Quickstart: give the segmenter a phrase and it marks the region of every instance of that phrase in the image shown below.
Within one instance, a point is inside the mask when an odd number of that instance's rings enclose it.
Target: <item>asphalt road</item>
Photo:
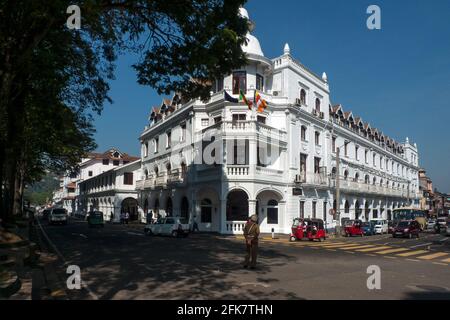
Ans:
[[[71,220],[67,226],[49,226],[43,223],[43,227],[65,262],[81,267],[82,290],[66,290],[70,299],[247,299],[251,300],[282,299],[450,299],[450,239],[444,235],[424,234],[418,239],[394,239],[388,235],[357,238],[343,238],[314,243],[307,241],[291,243],[284,239],[261,239],[258,266],[256,270],[243,269],[244,248],[242,239],[228,236],[192,234],[188,238],[148,237],[143,235],[142,226],[107,225],[101,229],[90,229],[84,221]],[[381,289],[369,290],[367,286],[367,268],[373,265],[379,266],[381,273]],[[62,283],[67,278],[66,267],[61,263],[58,273]]]

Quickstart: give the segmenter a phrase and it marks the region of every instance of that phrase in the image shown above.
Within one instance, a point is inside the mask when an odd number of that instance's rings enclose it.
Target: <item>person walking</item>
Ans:
[[[244,228],[244,236],[246,243],[246,254],[245,259],[244,268],[248,268],[255,269],[256,265],[258,250],[258,238],[260,233],[260,229],[258,223],[258,219],[257,215],[252,215],[250,219],[246,224]]]
[[[200,231],[198,225],[198,224],[196,220],[196,216],[194,216],[193,219],[193,225],[192,232],[197,232],[195,231],[199,232]]]
[[[129,220],[129,214],[128,210],[125,214],[125,223],[128,224]]]
[[[110,223],[113,223],[114,218],[114,214],[111,210],[110,219]]]

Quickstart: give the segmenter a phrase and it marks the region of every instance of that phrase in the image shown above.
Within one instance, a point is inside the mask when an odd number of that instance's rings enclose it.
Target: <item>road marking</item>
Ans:
[[[325,247],[339,245],[343,245],[346,243],[330,243],[306,242],[298,242],[296,243],[300,244],[313,247]]]
[[[448,255],[448,253],[440,252],[439,252],[432,254],[418,257],[416,258],[423,260],[429,260],[441,257]]]
[[[450,258],[447,259],[443,260],[441,261],[443,262],[450,263]]]
[[[432,262],[433,264],[447,266],[447,264],[446,263]]]
[[[404,251],[408,251],[411,249],[405,248],[398,248],[396,249],[390,249],[377,252],[374,253],[379,254],[388,254],[398,252]]]
[[[396,257],[390,256],[383,256],[384,258],[391,259],[398,259]]]
[[[344,244],[346,245],[340,244],[336,244],[332,245],[325,245],[321,247],[328,248],[340,248],[353,247],[356,245],[354,244]]]
[[[409,248],[413,248],[425,246],[431,245],[434,243],[426,243],[425,244],[415,245],[417,246],[412,246]]]
[[[406,259],[407,261],[420,262],[420,260],[414,259]]]
[[[430,251],[422,250],[415,250],[417,251],[413,251],[405,253],[398,254],[396,255],[403,257],[407,257],[421,254],[426,253],[427,253]]]
[[[338,250],[332,249],[326,249],[327,251],[331,251],[336,252]]]
[[[360,249],[374,247],[374,245],[357,245],[359,246],[355,246],[347,247],[339,248],[337,249],[346,250]]]
[[[127,234],[140,236],[144,236],[144,234],[132,232],[127,232]]]
[[[377,251],[385,249],[389,249],[392,247],[386,246],[381,246],[379,247],[363,249],[356,250],[356,251],[361,252],[368,252]]]

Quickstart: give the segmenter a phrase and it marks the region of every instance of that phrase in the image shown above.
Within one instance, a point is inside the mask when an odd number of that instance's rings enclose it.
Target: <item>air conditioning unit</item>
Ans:
[[[316,110],[314,109],[313,108],[312,113],[313,115],[317,116],[318,115]]]
[[[293,182],[297,183],[301,183],[304,182],[304,179],[302,175],[298,174],[295,176],[295,181]]]
[[[324,119],[324,112],[320,112],[320,118],[323,119]]]
[[[301,99],[297,98],[296,97],[295,103],[297,106],[301,106]]]

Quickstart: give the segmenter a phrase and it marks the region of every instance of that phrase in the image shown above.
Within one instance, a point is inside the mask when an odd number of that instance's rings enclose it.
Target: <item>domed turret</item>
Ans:
[[[254,29],[255,27],[255,23],[250,20],[249,15],[246,9],[242,7],[239,10],[239,14],[244,18],[246,18],[249,22],[249,31],[246,35],[247,40],[247,44],[242,46],[242,50],[246,53],[251,54],[262,56],[264,56],[264,54],[261,48],[259,40],[254,36],[250,34]]]

